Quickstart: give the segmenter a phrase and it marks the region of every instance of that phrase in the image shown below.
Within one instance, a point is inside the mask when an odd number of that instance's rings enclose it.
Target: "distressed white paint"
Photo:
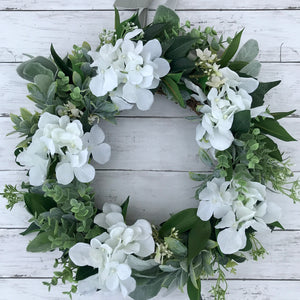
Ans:
[[[104,167],[104,171],[98,171],[95,182],[97,205],[109,200],[121,203],[130,193],[131,197],[130,218],[145,217],[157,223],[161,222],[171,213],[187,207],[197,206],[197,202],[192,198],[197,184],[188,178],[188,170],[205,170],[196,157],[197,147],[194,141],[194,124],[182,118],[193,113],[183,109],[159,96],[151,111],[147,112],[132,111],[123,113],[118,128],[106,123],[103,127],[113,148],[112,161]],[[48,55],[50,42],[53,42],[58,52],[62,55],[71,50],[73,43],[79,43],[87,39],[94,47],[97,43],[97,35],[101,28],[113,26],[113,12],[111,8],[112,0],[76,0],[67,2],[62,0],[43,1],[39,0],[0,0],[0,25],[2,29],[0,35],[0,117],[11,112],[16,113],[21,105],[33,109],[33,105],[25,99],[26,91],[25,82],[15,74],[16,63],[7,63],[26,59],[21,53],[29,53],[35,55]],[[218,30],[223,29],[226,35],[231,35],[245,26],[244,41],[249,38],[255,38],[259,41],[261,50],[260,60],[276,62],[299,62],[300,42],[298,38],[300,28],[300,0],[291,0],[197,1],[182,0],[179,4],[179,14],[182,20],[190,19],[194,25],[208,26],[213,25]],[[262,239],[270,254],[264,261],[245,263],[238,267],[237,275],[230,274],[228,297],[229,300],[246,299],[298,300],[300,292],[299,254],[300,238],[300,208],[285,197],[269,194],[283,209],[282,224],[293,231],[278,231]],[[21,205],[17,205],[12,214],[4,209],[5,201],[0,200],[0,278],[0,300],[13,300],[21,298],[25,300],[56,299],[68,299],[59,293],[64,289],[60,287],[49,294],[38,277],[51,276],[53,260],[57,253],[49,253],[44,255],[25,253],[27,239],[17,234],[26,226],[29,216]],[[264,63],[260,77],[262,81],[282,79],[282,85],[273,90],[266,98],[273,111],[299,109],[294,115],[283,123],[295,138],[300,138],[299,104],[300,84],[298,63]],[[17,141],[15,136],[5,137],[11,126],[8,118],[0,118],[0,188],[6,183],[18,184],[25,179],[25,173],[14,164],[12,152]],[[291,156],[296,164],[292,169],[300,171],[299,142],[281,144],[281,148]],[[203,281],[203,288],[205,299],[210,299],[207,294],[213,281]],[[155,299],[171,299],[182,300],[188,297],[176,291],[171,297]],[[130,12],[122,12],[122,17],[130,16]],[[153,12],[149,12],[149,17],[153,16]],[[79,298],[88,300],[88,296]],[[6,11],[11,9],[20,11]]]
[[[0,61],[12,62],[26,59],[23,53],[28,53],[34,55],[48,55],[51,41],[60,54],[71,50],[74,43],[80,43],[84,40],[90,42],[92,46],[96,47],[98,33],[104,27],[109,28],[113,28],[113,17],[114,13],[111,11],[69,11],[64,12],[58,11],[35,11],[19,12],[21,11],[10,12],[2,11],[0,21],[0,28],[10,28],[1,32],[0,57]],[[187,20],[190,20],[192,24],[198,27],[214,26],[217,31],[223,31],[225,36],[231,36],[244,27],[246,28],[242,40],[244,42],[250,38],[256,38],[260,44],[261,50],[259,58],[264,61],[300,61],[300,40],[295,37],[295,32],[299,31],[300,23],[300,16],[297,10],[281,10],[277,11],[201,11],[197,12],[191,11],[178,11],[183,23]],[[130,12],[121,12],[122,17],[129,16]],[[153,17],[154,12],[149,12],[149,20]],[[280,20],[280,22],[274,22],[274,20]]]
[[[13,0],[2,0],[0,4],[0,10],[101,10],[105,9],[111,10],[113,1],[103,0],[75,0],[67,2],[63,0],[51,0],[49,3],[42,0],[29,0],[25,1]],[[221,9],[300,9],[300,4],[298,0],[275,0],[277,1],[267,0],[262,1],[256,0],[247,0],[239,1],[233,0],[221,1],[217,0],[203,1],[197,0],[195,1],[185,0],[178,1],[177,9],[185,10],[190,9],[214,9],[212,10]],[[153,0],[152,8],[154,8],[163,1],[158,0]]]

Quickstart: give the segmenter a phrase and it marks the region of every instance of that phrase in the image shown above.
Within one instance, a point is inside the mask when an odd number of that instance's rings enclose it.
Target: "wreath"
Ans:
[[[232,270],[249,257],[255,260],[267,253],[256,236],[256,232],[268,232],[279,226],[280,208],[266,194],[267,189],[287,195],[296,202],[299,198],[299,180],[291,181],[292,173],[288,159],[284,158],[272,136],[285,141],[295,140],[277,121],[295,112],[270,112],[268,106],[264,104],[264,95],[281,82],[259,82],[256,78],[260,70],[260,63],[255,59],[258,53],[258,43],[252,39],[239,48],[242,31],[225,40],[212,28],[192,28],[189,22],[182,26],[176,13],[165,6],[159,6],[151,24],[142,27],[137,13],[121,23],[118,11],[115,7],[115,30],[105,30],[99,35],[100,43],[96,51],[92,51],[88,43],[73,47],[73,53],[62,59],[51,44],[51,58],[33,57],[18,66],[17,73],[28,81],[29,97],[40,111],[32,114],[22,107],[20,115],[11,115],[15,131],[25,139],[15,149],[16,163],[28,169],[29,182],[23,182],[20,187],[6,185],[2,194],[8,201],[7,208],[12,209],[17,202],[22,202],[31,215],[30,225],[21,235],[37,232],[36,237],[28,243],[27,252],[61,251],[61,257],[55,260],[55,267],[60,267],[50,282],[43,282],[50,288],[60,281],[72,283],[71,290],[64,293],[119,293],[137,300],[151,299],[163,288],[168,292],[186,286],[189,300],[201,300],[201,280],[217,275],[216,285],[210,289],[215,299],[225,299],[226,285],[225,270]],[[139,110],[150,110],[156,92],[162,94],[184,108],[188,107],[196,114],[188,119],[195,123],[196,141],[199,145],[199,157],[213,170],[207,174],[190,172],[191,179],[200,182],[194,196],[199,202],[198,208],[189,208],[175,214],[158,226],[140,218],[132,225],[125,221],[130,198],[121,204],[105,203],[102,210],[94,206],[94,192],[91,185],[96,173],[91,159],[103,165],[110,159],[111,149],[100,126],[104,119],[116,123],[116,116],[123,110],[131,109],[135,104]]]

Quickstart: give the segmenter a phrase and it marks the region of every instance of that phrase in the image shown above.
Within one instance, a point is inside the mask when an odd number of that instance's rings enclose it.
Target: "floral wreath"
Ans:
[[[29,182],[23,182],[21,188],[7,184],[2,194],[8,201],[7,208],[11,209],[17,202],[22,202],[31,214],[30,225],[22,234],[37,232],[36,237],[27,246],[29,252],[44,252],[59,249],[63,255],[55,261],[55,267],[60,266],[61,271],[54,272],[51,282],[43,282],[50,288],[60,281],[72,283],[71,290],[63,293],[119,293],[137,300],[151,299],[163,288],[168,292],[186,286],[189,300],[201,300],[201,280],[217,274],[216,285],[210,289],[215,299],[225,299],[227,286],[224,272],[251,257],[255,260],[266,252],[256,237],[256,232],[268,232],[279,226],[280,208],[265,195],[267,189],[282,193],[297,201],[299,193],[299,181],[289,181],[293,174],[288,160],[284,159],[276,143],[269,136],[286,141],[295,141],[277,121],[295,111],[271,113],[264,103],[264,95],[272,88],[278,85],[279,81],[263,83],[256,79],[261,65],[256,59],[259,44],[251,39],[238,50],[242,31],[224,41],[212,27],[190,29],[189,21],[182,27],[176,13],[165,6],[159,6],[152,23],[141,28],[138,13],[120,23],[119,11],[115,8],[115,29],[111,31],[104,30],[100,35],[100,44],[96,51],[92,51],[88,43],[84,42],[81,47],[75,46],[71,54],[61,59],[51,44],[51,58],[34,57],[18,66],[18,74],[28,81],[29,97],[41,111],[33,114],[22,107],[20,116],[11,115],[15,131],[25,138],[15,149],[16,163],[28,169]],[[159,226],[139,218],[132,226],[125,223],[129,197],[121,206],[114,203],[104,203],[102,211],[94,206],[94,194],[91,184],[96,174],[90,159],[104,165],[110,158],[111,150],[99,125],[104,119],[113,122],[121,110],[131,109],[135,104],[139,110],[150,110],[155,93],[163,94],[184,108],[189,107],[196,113],[190,120],[195,122],[196,140],[200,147],[199,156],[213,171],[207,174],[190,173],[190,178],[200,182],[194,197],[200,202],[198,208],[188,208],[173,215]]]

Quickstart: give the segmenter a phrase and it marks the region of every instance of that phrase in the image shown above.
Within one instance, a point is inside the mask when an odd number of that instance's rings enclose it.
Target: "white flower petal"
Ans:
[[[159,57],[160,58],[157,58],[153,61],[154,63],[157,67],[155,70],[155,72],[160,78],[165,76],[169,73],[170,69],[170,66],[167,60]]]
[[[113,203],[106,203],[108,202],[104,203],[103,208],[103,213],[107,213],[105,214],[112,212],[117,212],[121,213],[122,212],[122,208],[118,205]]]
[[[118,212],[111,212],[106,215],[106,222],[108,225],[108,227],[110,227],[120,222],[124,222],[124,219],[122,214]]]
[[[99,278],[98,274],[96,274],[91,276],[90,276],[82,280],[78,281],[78,285],[77,283],[78,288],[77,290],[79,294],[89,294],[96,291],[98,288],[99,290]]]
[[[91,247],[89,244],[82,243],[78,243],[71,247],[69,251],[69,256],[72,261],[78,266],[87,266],[85,265],[93,266],[93,262],[90,257],[90,253]]]
[[[197,215],[201,220],[205,221],[209,220],[212,216],[213,212],[213,207],[210,201],[208,201],[202,200],[201,202],[200,200],[199,206],[197,211]]]
[[[91,79],[89,86],[90,89],[93,94],[98,97],[103,96],[107,93],[107,90],[105,90],[103,84],[104,86],[104,79],[103,74],[99,74],[97,75]]]
[[[38,123],[38,127],[40,128],[44,128],[46,125],[51,124],[58,124],[59,122],[59,117],[55,115],[51,114],[47,112],[46,112],[41,115],[39,120]]]
[[[257,80],[253,78],[245,78],[241,77],[239,78],[240,82],[239,88],[243,89],[247,92],[250,93],[254,92],[257,88],[259,84],[258,80]]]
[[[153,39],[153,40],[148,41],[144,46],[142,53],[143,56],[146,56],[150,54],[150,60],[152,60],[161,56],[162,52],[162,48],[160,43],[157,39]]]
[[[111,99],[113,103],[117,106],[119,111],[125,110],[132,109],[133,105],[128,103],[123,99],[120,97],[115,96],[111,96]]]
[[[108,162],[110,160],[111,154],[111,146],[106,143],[103,143],[99,145],[94,147],[92,150],[93,159],[100,164],[104,164]]]
[[[140,248],[138,252],[136,252],[136,255],[142,257],[146,257],[154,253],[155,249],[155,243],[152,236],[151,236],[144,240],[143,240],[139,242],[140,246]]]
[[[71,183],[74,178],[74,173],[70,163],[59,163],[56,167],[56,176],[58,183],[65,185]]]
[[[103,143],[104,139],[105,139],[105,135],[103,131],[98,125],[99,124],[96,124],[91,128],[89,138],[89,143],[93,145],[98,145],[102,143]]]
[[[120,285],[121,291],[124,298],[126,298],[129,294],[135,290],[136,286],[136,282],[134,278],[131,277],[127,279],[126,280],[121,282]]]
[[[222,253],[227,254],[232,254],[240,250],[243,245],[243,242],[239,234],[235,229],[231,228],[227,228],[227,229],[220,231],[217,237],[217,241],[222,252]]]
[[[267,207],[267,211],[265,215],[261,218],[265,221],[266,224],[270,224],[279,220],[281,216],[282,211],[280,207],[274,203],[269,201],[268,200]]]
[[[126,264],[120,264],[117,268],[117,273],[118,277],[122,280],[125,280],[130,277],[131,273],[131,268]]]
[[[141,29],[136,29],[126,34],[124,38],[125,42],[127,40],[129,40],[135,37],[144,31]]]
[[[89,164],[86,164],[79,168],[74,168],[74,173],[77,179],[81,182],[86,183],[90,182],[94,179],[95,175],[95,170],[93,166]]]
[[[221,228],[230,227],[234,224],[236,220],[235,215],[233,211],[229,211],[215,227],[216,228]]]
[[[209,140],[213,148],[214,148],[221,151],[225,150],[230,147],[234,139],[234,138],[230,130],[226,131],[215,130],[213,135],[209,136]]]
[[[138,90],[137,88],[137,103],[136,101],[137,106],[140,110],[145,111],[150,109],[154,101],[154,97],[151,91],[144,89],[139,88]]]

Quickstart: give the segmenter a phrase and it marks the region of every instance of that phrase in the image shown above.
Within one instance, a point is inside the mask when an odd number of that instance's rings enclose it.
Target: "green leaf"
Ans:
[[[178,240],[170,237],[165,237],[164,240],[168,246],[169,249],[177,256],[181,256],[185,257],[187,253],[187,247],[182,243]]]
[[[189,261],[193,261],[191,260],[198,255],[206,246],[211,234],[211,226],[209,221],[202,221],[199,217],[197,221],[192,228],[189,233],[188,242],[188,257]]]
[[[162,80],[165,85],[167,89],[173,97],[173,98],[181,107],[185,108],[186,106],[185,102],[180,92],[179,88],[177,84],[174,80],[169,77],[165,76]]]
[[[291,111],[285,112],[279,112],[271,113],[271,115],[275,118],[273,119],[278,120],[286,117],[292,114],[296,111],[296,109]]]
[[[121,206],[122,210],[122,214],[124,218],[125,221],[126,219],[128,206],[130,198],[129,195],[126,200],[125,200]]]
[[[51,78],[47,75],[41,74],[39,74],[34,77],[34,82],[42,93],[45,95],[47,95],[48,90],[50,86],[53,82],[52,78]]]
[[[189,208],[191,209],[186,209],[175,214],[166,221],[161,227],[159,231],[160,236],[164,237],[170,235],[171,231],[174,227],[181,233],[185,232],[191,229],[194,225],[199,219],[197,215],[196,216],[197,209],[195,208]]]
[[[78,281],[82,280],[86,278],[96,274],[98,273],[98,269],[96,269],[90,266],[79,266],[77,270],[75,280]]]
[[[35,232],[40,231],[40,227],[33,222],[33,223],[30,224],[28,228],[24,231],[19,234],[24,236],[33,232]]]
[[[281,81],[276,81],[272,82],[265,82],[267,83],[260,82],[258,87],[254,92],[250,94],[252,97],[252,103],[251,108],[256,108],[254,107],[262,106],[264,103],[264,97],[267,92],[271,89],[275,87],[280,84]]]
[[[257,77],[259,75],[261,68],[261,63],[259,61],[255,60],[251,62],[250,63],[240,70],[240,72],[250,76],[253,77]]]
[[[120,17],[119,12],[117,8],[118,7],[114,7],[115,15],[115,28],[116,32],[117,32],[120,25]]]
[[[242,69],[248,65],[248,62],[240,61],[234,61],[230,63],[229,66],[230,69],[236,72],[238,72]]]
[[[72,77],[73,82],[77,87],[81,88],[82,84],[82,80],[81,76],[78,72],[74,71]]]
[[[24,108],[20,108],[21,117],[25,120],[31,121],[29,120],[31,120],[33,115],[26,109]],[[12,120],[15,124],[17,123],[13,121],[12,114],[11,115]]]
[[[17,72],[19,76],[25,79],[33,82],[34,77],[39,74],[49,74],[49,70],[50,71],[52,72],[52,76],[56,74],[57,68],[54,63],[50,60],[46,58],[41,56],[37,56],[37,57],[31,59],[27,61],[20,64],[17,68]],[[33,64],[36,70],[34,72],[32,68],[32,67],[29,66]],[[26,67],[27,71],[24,71]]]
[[[190,300],[200,300],[202,299],[201,294],[201,283],[200,279],[198,279],[197,284],[199,288],[197,289],[192,282],[190,278],[189,277],[187,284],[187,289],[188,295]]]
[[[246,261],[246,257],[239,256],[234,254],[229,255],[227,256],[233,260],[238,263],[242,263],[242,262]]]
[[[169,59],[173,59],[185,57],[188,53],[190,51],[191,47],[198,39],[199,38],[195,38],[188,36],[178,36],[173,39],[173,42],[166,52],[165,54],[165,58]]]
[[[147,41],[151,40],[157,37],[164,31],[168,24],[166,23],[159,23],[155,24],[152,24],[144,29],[144,39]]]
[[[168,23],[168,26],[171,27],[176,27],[178,28],[180,23],[180,19],[178,15],[175,12],[175,11],[165,6],[161,5],[157,8],[153,21],[153,24],[164,23]]]
[[[235,134],[247,133],[248,132],[250,128],[251,118],[250,110],[242,110],[244,111],[240,111],[234,114],[234,118],[233,123],[231,129],[232,133]]]
[[[286,229],[280,224],[282,223],[280,223],[277,221],[270,224],[266,224],[272,229],[276,228],[276,227],[281,229],[284,230]]]
[[[180,58],[176,58],[172,60],[170,64],[171,70],[174,73],[180,72],[189,73],[195,68],[195,63],[186,57],[182,57]]]
[[[190,179],[194,180],[195,181],[202,181],[206,180],[208,176],[211,176],[207,174],[202,174],[191,172],[189,172],[189,175]]]
[[[265,139],[262,141],[265,143],[265,147],[270,150],[272,150],[273,151],[268,154],[273,158],[276,159],[281,162],[283,161],[282,155],[279,150],[278,146],[273,140],[266,136],[265,135]]]
[[[71,79],[73,74],[72,69],[70,69],[66,63],[59,57],[55,50],[53,46],[53,44],[51,44],[50,51],[53,58],[55,62],[62,72]]]
[[[48,211],[52,208],[57,206],[56,202],[51,198],[49,197],[45,197],[41,194],[27,193],[25,194],[24,195],[24,200],[27,208],[29,212],[33,215],[37,214],[38,215],[43,212]]]
[[[258,43],[256,40],[252,39],[250,39],[241,47],[235,58],[235,61],[241,61],[250,63],[252,61],[256,58],[259,52],[259,48]]]
[[[170,78],[178,84],[179,83],[182,76],[182,72],[180,73],[170,73],[166,76]]]
[[[230,60],[235,54],[238,49],[240,42],[241,37],[244,29],[237,34],[235,36],[227,48],[224,52],[219,63],[221,66],[222,67],[226,67],[230,61]]]
[[[284,141],[296,141],[278,122],[278,121],[274,119],[268,118],[263,119],[262,117],[259,117],[259,121],[255,121],[256,128],[257,126],[263,133],[268,134],[277,138]]]
[[[39,234],[31,241],[30,241],[26,249],[29,252],[46,252],[52,250],[51,243],[52,242],[48,239],[49,233],[45,232],[43,232]]]

